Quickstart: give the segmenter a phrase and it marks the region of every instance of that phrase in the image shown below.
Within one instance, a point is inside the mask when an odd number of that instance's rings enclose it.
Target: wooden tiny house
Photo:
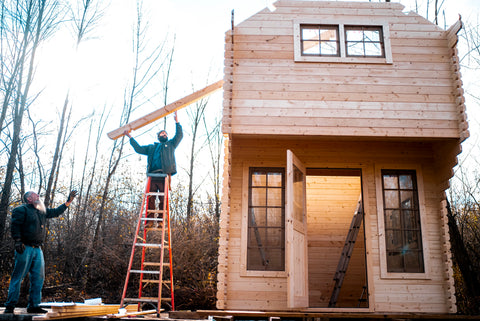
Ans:
[[[400,312],[455,313],[456,307],[445,203],[445,195],[462,141],[468,137],[468,131],[456,49],[457,33],[461,27],[460,21],[445,31],[415,13],[404,13],[402,5],[396,3],[304,1],[280,0],[274,4],[275,10],[264,9],[226,33],[223,129],[226,139],[218,278],[217,307],[223,310],[300,311],[396,313]],[[347,259],[342,255],[348,244],[352,245]]]

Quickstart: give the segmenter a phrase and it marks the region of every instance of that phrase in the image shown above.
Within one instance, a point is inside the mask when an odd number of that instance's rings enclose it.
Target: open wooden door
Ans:
[[[307,224],[306,201],[306,169],[299,159],[289,150],[287,150],[287,170],[286,193],[286,258],[288,278],[287,276],[288,287],[287,292],[288,308],[308,308],[308,273]]]

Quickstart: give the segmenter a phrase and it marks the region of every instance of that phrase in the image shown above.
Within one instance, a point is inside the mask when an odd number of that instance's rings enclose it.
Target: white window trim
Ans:
[[[241,232],[240,243],[241,241],[240,250],[240,276],[245,277],[274,277],[287,278],[286,263],[285,261],[285,271],[265,271],[247,270],[247,255],[248,233],[248,209],[249,181],[249,177],[250,167],[270,167],[268,166],[259,166],[251,164],[243,164],[242,195],[242,205]]]
[[[430,264],[429,259],[430,255],[429,250],[429,244],[427,238],[427,228],[425,194],[424,190],[423,177],[421,166],[415,165],[408,165],[406,164],[401,166],[397,165],[381,165],[375,164],[375,178],[377,201],[377,209],[378,229],[380,264],[380,275],[381,279],[430,279]],[[382,178],[381,170],[415,170],[416,172],[417,187],[419,206],[419,210],[423,251],[424,273],[388,272],[387,267],[385,236],[384,210],[383,203]]]
[[[303,19],[294,21],[294,58],[295,62],[314,62],[337,63],[353,63],[376,64],[393,64],[390,40],[389,24],[384,21],[369,20],[368,22],[356,20],[346,21],[339,23],[338,20],[323,19],[321,20]],[[301,42],[300,25],[304,24],[335,25],[339,27],[339,35],[340,57],[324,56],[305,56],[301,54]],[[385,56],[386,57],[346,57],[345,38],[345,34],[344,30],[345,25],[352,26],[382,26]]]

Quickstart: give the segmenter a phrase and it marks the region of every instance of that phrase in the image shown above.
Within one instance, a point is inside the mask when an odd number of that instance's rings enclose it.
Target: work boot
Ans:
[[[47,310],[41,309],[43,308],[36,306],[38,307],[28,307],[27,309],[27,313],[44,314],[48,312]]]
[[[2,313],[7,314],[13,314],[14,312],[14,307],[12,306],[6,306],[4,312]]]

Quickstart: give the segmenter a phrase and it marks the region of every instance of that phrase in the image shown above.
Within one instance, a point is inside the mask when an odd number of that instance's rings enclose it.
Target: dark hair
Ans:
[[[27,201],[28,197],[33,193],[30,191],[26,192],[23,196],[23,198],[22,198],[24,203],[28,203],[28,199]]]

